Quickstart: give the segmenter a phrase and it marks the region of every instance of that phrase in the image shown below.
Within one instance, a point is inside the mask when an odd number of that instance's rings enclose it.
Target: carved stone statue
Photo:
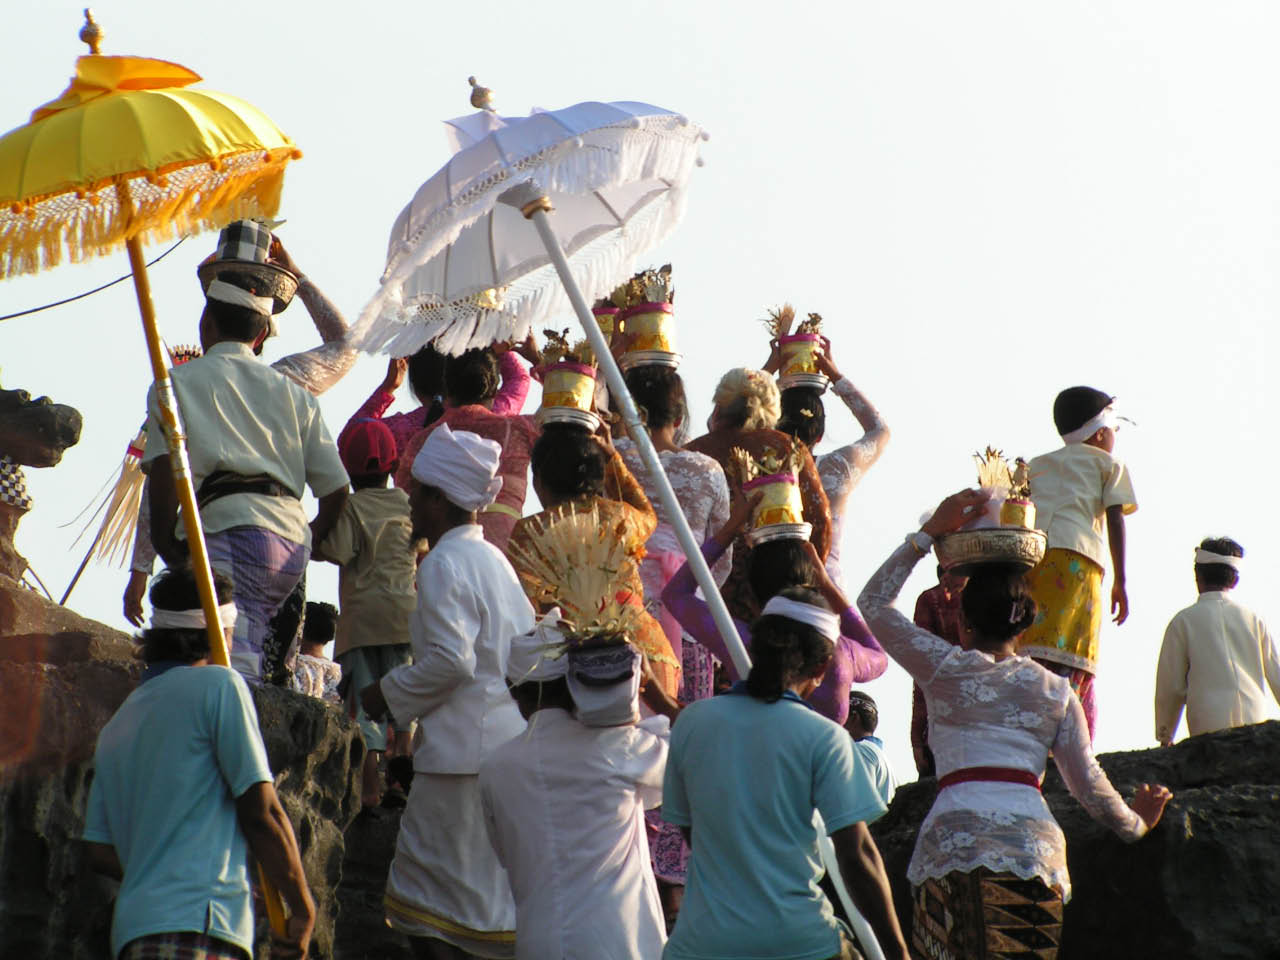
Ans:
[[[49,467],[58,464],[65,450],[78,442],[82,424],[81,414],[70,406],[55,404],[47,397],[34,399],[24,390],[0,390],[0,575],[16,580],[21,578],[28,565],[14,547],[14,536],[19,522],[32,505],[26,486],[22,466]]]

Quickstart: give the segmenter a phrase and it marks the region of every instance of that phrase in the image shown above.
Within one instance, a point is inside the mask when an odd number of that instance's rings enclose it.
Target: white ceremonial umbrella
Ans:
[[[637,449],[740,676],[747,676],[751,662],[587,300],[609,293],[632,273],[634,259],[660,241],[678,222],[703,131],[681,114],[636,102],[587,102],[556,111],[536,111],[524,119],[500,117],[488,109],[488,90],[476,86],[471,102],[483,111],[450,124],[455,155],[421,187],[394,223],[380,289],[364,309],[351,338],[362,349],[406,356],[430,342],[452,354],[502,340],[518,340],[568,302],[577,315]],[[873,933],[839,882],[842,901],[871,960],[884,960]],[[822,854],[829,873],[839,877],[832,844],[823,833]]]

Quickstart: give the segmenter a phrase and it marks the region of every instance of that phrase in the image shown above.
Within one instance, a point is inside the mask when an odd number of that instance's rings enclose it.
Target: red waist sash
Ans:
[[[1003,782],[1021,784],[1040,790],[1040,779],[1037,775],[1025,770],[1001,767],[970,767],[952,771],[938,779],[938,789],[941,790],[965,782]]]

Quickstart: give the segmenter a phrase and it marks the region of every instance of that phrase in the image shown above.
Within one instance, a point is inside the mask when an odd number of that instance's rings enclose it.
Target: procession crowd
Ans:
[[[626,437],[585,350],[529,339],[446,356],[429,347],[390,363],[385,379],[333,439],[315,400],[355,363],[342,317],[261,224],[244,220],[225,229],[209,262],[198,355],[171,370],[232,669],[207,666],[211,654],[155,388],[148,398],[147,489],[124,611],[140,627],[148,584],[152,618],[139,635],[144,679],[100,734],[84,836],[93,864],[120,879],[111,950],[124,960],[244,958],[253,954],[252,861],[282,896],[290,914],[272,956],[305,955],[316,915],[292,831],[275,791],[248,686],[279,682],[330,701],[358,722],[367,749],[360,781],[364,816],[405,805],[385,893],[385,916],[422,958],[798,958],[859,958],[873,935],[885,957],[1055,957],[1070,886],[1064,837],[1039,791],[1049,756],[1084,809],[1128,842],[1157,826],[1171,792],[1144,783],[1126,803],[1093,757],[1101,620],[1126,621],[1125,517],[1137,507],[1128,469],[1114,454],[1117,424],[1110,395],[1086,386],[1062,390],[1052,412],[1063,445],[1029,461],[1031,497],[1049,549],[1033,570],[998,562],[943,569],[908,619],[895,608],[904,582],[939,539],[972,524],[989,507],[989,489],[953,493],[878,566],[853,602],[840,552],[851,495],[890,441],[882,415],[839,369],[815,315],[799,338],[779,310],[764,368],[729,370],[718,383],[705,433],[694,438],[676,353],[636,340],[646,316],[671,324],[669,272],[636,277],[642,296],[596,309],[681,512],[673,516],[637,442]],[[1260,721],[1280,691],[1280,658],[1263,622],[1231,598],[1245,553],[1233,539],[1209,538],[1194,549],[1197,601],[1170,622],[1157,665],[1156,741],[1172,744],[1184,707],[1191,735]],[[901,930],[885,868],[867,826],[885,813],[898,780],[877,737],[877,705],[866,689],[894,659],[915,681],[911,742],[919,775],[939,778],[907,872],[914,904],[911,930]],[[287,298],[277,295],[280,272],[289,273],[324,342],[269,366],[258,357]],[[676,531],[690,527],[752,665],[744,666]],[[305,569],[312,559],[340,567],[338,605],[305,602]],[[829,390],[864,431],[856,442],[823,452]],[[551,389],[552,372],[587,377],[586,394]],[[808,344],[810,369],[789,374],[788,342]],[[407,413],[387,414],[405,380],[420,405]],[[544,384],[541,409],[525,413],[531,370]],[[309,487],[318,507],[308,519],[299,498]],[[525,515],[529,475],[541,509]]]

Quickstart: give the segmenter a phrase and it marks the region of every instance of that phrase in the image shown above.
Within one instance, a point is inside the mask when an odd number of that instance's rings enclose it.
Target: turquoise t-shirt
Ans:
[[[235,800],[255,784],[272,780],[250,692],[239,674],[219,666],[176,666],[147,681],[131,694],[99,734],[83,839],[113,846],[125,873],[114,911],[111,953],[116,957],[131,940],[150,934],[187,931],[203,933],[253,951],[253,918],[246,860],[247,844],[237,822]]]
[[[676,926],[664,952],[664,960],[766,960],[824,960],[839,953],[840,943],[834,911],[817,884],[823,872],[813,814],[820,811],[828,833],[879,816],[885,808],[846,731],[790,694],[772,704],[736,693],[693,703],[683,711],[674,727],[665,775],[662,817],[670,823],[692,828],[693,843],[685,896]]]

